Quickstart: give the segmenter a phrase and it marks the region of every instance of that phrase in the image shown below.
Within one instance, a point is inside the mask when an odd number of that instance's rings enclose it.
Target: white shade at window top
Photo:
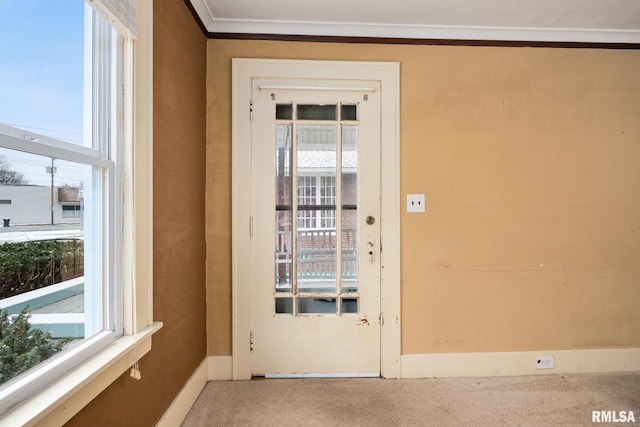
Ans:
[[[134,39],[137,35],[137,0],[85,0],[99,13],[118,31],[124,35],[130,34]]]

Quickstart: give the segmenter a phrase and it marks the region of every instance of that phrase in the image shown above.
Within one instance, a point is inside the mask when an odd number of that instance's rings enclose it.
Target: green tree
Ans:
[[[30,316],[27,311],[27,306],[21,312],[12,319],[6,310],[0,310],[0,383],[6,382],[52,356],[63,349],[63,347],[73,339],[67,338],[57,340],[52,338],[51,334],[36,328],[32,328],[28,320]]]

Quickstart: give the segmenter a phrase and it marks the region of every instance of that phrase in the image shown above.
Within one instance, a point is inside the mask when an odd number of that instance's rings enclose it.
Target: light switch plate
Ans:
[[[425,194],[407,194],[407,212],[425,212]]]

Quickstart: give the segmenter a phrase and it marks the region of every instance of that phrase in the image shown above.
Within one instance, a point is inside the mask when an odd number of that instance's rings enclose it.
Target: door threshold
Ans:
[[[380,378],[380,373],[374,373],[299,373],[277,374],[265,374],[264,377],[266,379],[284,379],[307,378]]]

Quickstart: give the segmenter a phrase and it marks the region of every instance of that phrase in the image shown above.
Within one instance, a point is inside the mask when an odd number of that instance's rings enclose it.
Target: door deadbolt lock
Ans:
[[[373,225],[375,222],[375,218],[372,216],[367,216],[366,220],[366,224],[371,225]]]

